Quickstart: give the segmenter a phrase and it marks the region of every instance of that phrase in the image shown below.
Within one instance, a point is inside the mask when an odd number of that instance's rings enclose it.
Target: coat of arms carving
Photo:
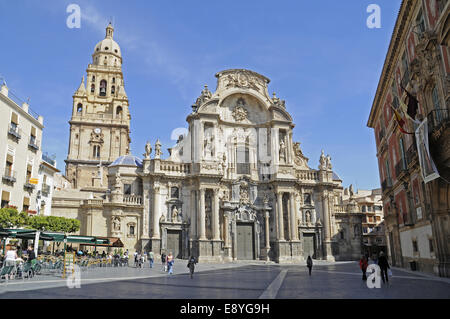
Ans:
[[[239,122],[247,119],[248,117],[248,111],[244,108],[245,102],[242,98],[237,101],[237,105],[234,108],[232,112],[232,115],[235,121]]]

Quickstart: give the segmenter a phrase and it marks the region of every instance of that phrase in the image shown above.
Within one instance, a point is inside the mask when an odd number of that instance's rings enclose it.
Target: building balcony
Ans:
[[[383,180],[381,187],[382,185],[382,192],[388,191],[390,190],[392,186],[392,182],[391,179],[386,179],[388,180]]]
[[[2,177],[2,179],[6,181],[6,182],[15,183],[16,181],[16,171],[11,170],[7,168],[6,168]]]
[[[33,191],[35,189],[35,185],[33,184],[31,184],[27,182],[27,183],[24,184],[24,188],[29,191]]]
[[[402,160],[400,160],[395,166],[395,170],[396,178],[399,179],[407,172],[406,163]]]
[[[415,162],[417,162],[418,155],[417,152],[417,146],[414,138],[414,141],[410,147],[408,149],[406,153],[406,158],[407,164],[408,166],[412,166]]]
[[[29,141],[28,146],[34,150],[37,151],[39,150],[39,142],[35,137],[31,136]]]
[[[9,135],[15,137],[13,138],[20,139],[21,137],[21,129],[15,124],[11,123],[9,126],[8,133]]]
[[[449,110],[447,109],[438,109],[432,111],[427,115],[428,123],[428,131],[431,138],[432,136],[433,140],[435,140],[439,139],[446,127],[448,126],[449,122]]]
[[[124,203],[131,205],[142,205],[142,196],[138,195],[134,195],[132,194],[130,195],[124,195],[123,200]]]

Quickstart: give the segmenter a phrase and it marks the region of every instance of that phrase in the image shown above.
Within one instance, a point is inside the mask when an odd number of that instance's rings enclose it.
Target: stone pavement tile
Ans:
[[[306,267],[289,270],[284,282],[279,291],[277,298],[285,299],[298,298],[327,298],[350,299],[379,299],[402,298],[430,298],[435,299],[446,298],[450,298],[450,286],[446,283],[428,280],[405,278],[401,278],[403,274],[398,271],[399,277],[394,276],[390,281],[389,286],[382,283],[380,289],[374,288],[370,290],[362,279],[362,275],[360,271],[351,265],[343,267],[334,265],[325,269],[321,267],[316,269],[313,266],[312,276],[308,276],[308,271]]]
[[[20,296],[20,298],[160,298],[176,298],[182,299],[186,298],[195,299],[210,298],[214,299],[227,298],[233,299],[240,298],[258,298],[278,273],[267,268],[259,269],[253,269],[253,267],[238,268],[226,269],[195,273],[194,279],[190,279],[189,275],[185,274],[175,275],[166,275],[161,277],[147,278],[136,280],[126,280],[111,282],[105,282],[86,285],[82,284],[81,289],[62,287],[47,289],[30,290],[21,292],[9,292],[4,295],[0,295],[1,298],[15,298]]]

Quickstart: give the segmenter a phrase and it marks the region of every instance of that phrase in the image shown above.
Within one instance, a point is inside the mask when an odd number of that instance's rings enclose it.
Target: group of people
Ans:
[[[6,252],[5,256],[4,257],[4,266],[8,266],[7,267],[11,266],[18,267],[16,266],[26,263],[30,263],[33,267],[36,263],[36,255],[32,246],[30,245],[26,251],[26,255],[19,256],[17,252],[17,250],[21,248],[20,247],[16,247],[14,246]],[[34,271],[32,267],[31,269],[33,277],[34,275]],[[25,257],[25,261],[23,258],[20,257]]]
[[[359,262],[359,265],[361,270],[363,274],[362,276],[362,280],[366,281],[367,280],[367,276],[366,274],[368,266],[372,264],[377,264],[380,268],[381,276],[383,283],[388,283],[389,281],[388,268],[390,271],[390,266],[384,252],[381,251],[378,258],[375,255],[370,258],[367,256],[362,256]]]

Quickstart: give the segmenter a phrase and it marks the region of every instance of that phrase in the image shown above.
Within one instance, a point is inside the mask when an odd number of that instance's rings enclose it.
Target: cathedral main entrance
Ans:
[[[315,253],[315,234],[311,233],[304,233],[303,236],[303,253],[305,260],[306,260],[308,256],[311,256],[311,258],[316,258]]]
[[[167,253],[173,252],[172,253],[175,259],[176,258],[182,258],[182,240],[181,236],[182,234],[181,230],[167,230]]]
[[[254,227],[253,223],[237,223],[236,228],[237,242],[236,240],[237,248],[237,260],[251,260],[255,259],[254,252]]]

